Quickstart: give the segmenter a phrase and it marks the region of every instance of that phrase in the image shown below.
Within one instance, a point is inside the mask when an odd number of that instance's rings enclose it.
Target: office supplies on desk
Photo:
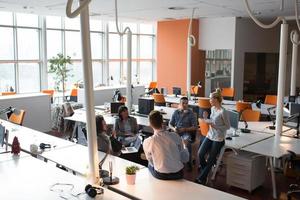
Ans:
[[[112,176],[113,168],[112,161],[110,161],[109,164],[109,175],[108,177],[104,177],[103,179],[103,183],[106,185],[114,185],[119,183],[119,178],[114,176]]]
[[[137,153],[138,152],[140,147],[141,147],[142,143],[142,141],[140,137],[137,137],[137,138],[134,143],[134,145],[129,147],[125,147],[121,149],[122,154],[135,153]]]

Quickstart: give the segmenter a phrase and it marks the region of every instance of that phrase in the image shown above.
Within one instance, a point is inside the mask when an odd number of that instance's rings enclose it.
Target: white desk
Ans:
[[[62,165],[76,173],[81,175],[83,176],[87,176],[89,163],[88,152],[88,151],[87,147],[81,145],[77,145],[64,148],[65,149],[59,149],[55,151],[51,151],[43,153],[42,156],[48,160]],[[115,156],[109,155],[103,165],[103,169],[108,170],[109,168],[109,161],[112,161],[113,167],[113,172],[114,176],[120,176],[125,173],[125,168],[128,166],[132,165],[136,165],[140,167],[141,168],[146,168],[143,166],[124,159]],[[98,152],[99,161],[104,157],[104,153],[99,151]]]
[[[269,161],[271,170],[272,181],[273,193],[273,198],[275,199],[277,198],[276,183],[275,177],[273,159],[271,158],[280,158],[283,156],[288,154],[287,150],[289,150],[295,152],[296,154],[300,154],[300,139],[290,138],[292,137],[278,136],[274,136],[274,137],[267,139],[252,145],[251,145],[241,149],[243,150],[259,154],[265,156],[269,157]]]
[[[183,179],[179,180],[170,180],[166,181],[157,179],[153,177],[147,168],[145,168],[138,171],[136,177],[136,181],[135,185],[129,185],[126,183],[126,179],[125,175],[120,176],[120,183],[116,185],[109,186],[108,188],[113,190],[113,191],[125,193],[129,196],[147,200],[172,200],[176,199],[201,200],[221,200],[242,200],[243,198],[238,197],[218,190],[201,185]]]
[[[58,192],[49,191],[51,186],[56,183],[66,183],[73,184],[74,188],[72,191],[73,194],[77,194],[83,192],[85,187],[87,183],[85,179],[77,177],[57,168],[50,166],[43,162],[39,160],[32,157],[26,157],[0,163],[0,177],[1,199],[12,200],[24,199],[37,200],[41,199],[46,200],[61,199]],[[104,195],[99,195],[94,199],[105,199],[110,200],[123,199],[127,199],[127,198],[104,188]],[[78,199],[71,196],[70,195],[67,190],[70,187],[65,187],[65,196],[71,199]],[[79,197],[81,199],[91,199],[85,193]],[[57,186],[57,189],[62,189],[62,186]]]

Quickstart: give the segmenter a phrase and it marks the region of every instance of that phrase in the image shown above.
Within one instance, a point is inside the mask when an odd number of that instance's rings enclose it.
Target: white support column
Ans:
[[[127,73],[126,92],[127,100],[126,100],[129,113],[131,113],[132,103],[132,89],[131,85],[132,79],[131,75],[132,67],[132,33],[130,29],[128,29],[127,34]]]
[[[94,100],[93,83],[93,79],[91,59],[90,31],[89,18],[89,10],[87,5],[82,10],[80,15],[81,25],[81,30],[82,50],[83,68],[84,80],[85,96],[86,108],[87,130],[88,143],[89,163],[89,172],[88,177],[93,184],[99,182],[98,150],[97,143],[96,128],[95,119]],[[80,4],[81,6],[85,0],[80,0]]]
[[[290,94],[291,96],[295,96],[296,94],[296,80],[297,68],[297,64],[298,48],[298,44],[297,44],[293,42],[292,60],[291,71],[291,79]],[[293,41],[298,42],[299,38],[299,36],[297,32],[295,31],[292,36]]]
[[[187,80],[186,85],[187,83],[186,88],[187,92],[186,94],[189,100],[191,96],[191,59],[192,45],[190,39],[190,38],[188,35],[187,42]]]
[[[275,134],[276,136],[280,136],[282,131],[283,117],[283,101],[285,93],[285,85],[286,67],[287,53],[288,33],[288,24],[282,22],[281,26],[280,45],[279,63],[278,80],[278,89],[277,98],[276,117],[276,129]]]

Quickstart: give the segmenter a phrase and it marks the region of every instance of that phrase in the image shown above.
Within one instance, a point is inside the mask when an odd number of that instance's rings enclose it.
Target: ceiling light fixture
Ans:
[[[187,8],[181,7],[168,7],[169,10],[183,10]]]

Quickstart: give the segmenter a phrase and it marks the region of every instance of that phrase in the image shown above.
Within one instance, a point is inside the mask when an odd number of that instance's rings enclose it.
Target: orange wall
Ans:
[[[168,93],[172,93],[172,87],[177,86],[182,88],[182,93],[186,93],[186,80],[187,47],[187,40],[189,20],[187,18],[186,20],[164,21],[158,22],[157,31],[157,80],[159,88],[164,87],[168,88]],[[198,50],[199,24],[199,20],[193,20],[192,27],[193,25],[192,32],[196,39],[196,45],[192,49],[192,76],[191,78],[192,84],[196,84],[200,79],[204,84],[204,53]],[[201,89],[200,94],[204,94]]]

